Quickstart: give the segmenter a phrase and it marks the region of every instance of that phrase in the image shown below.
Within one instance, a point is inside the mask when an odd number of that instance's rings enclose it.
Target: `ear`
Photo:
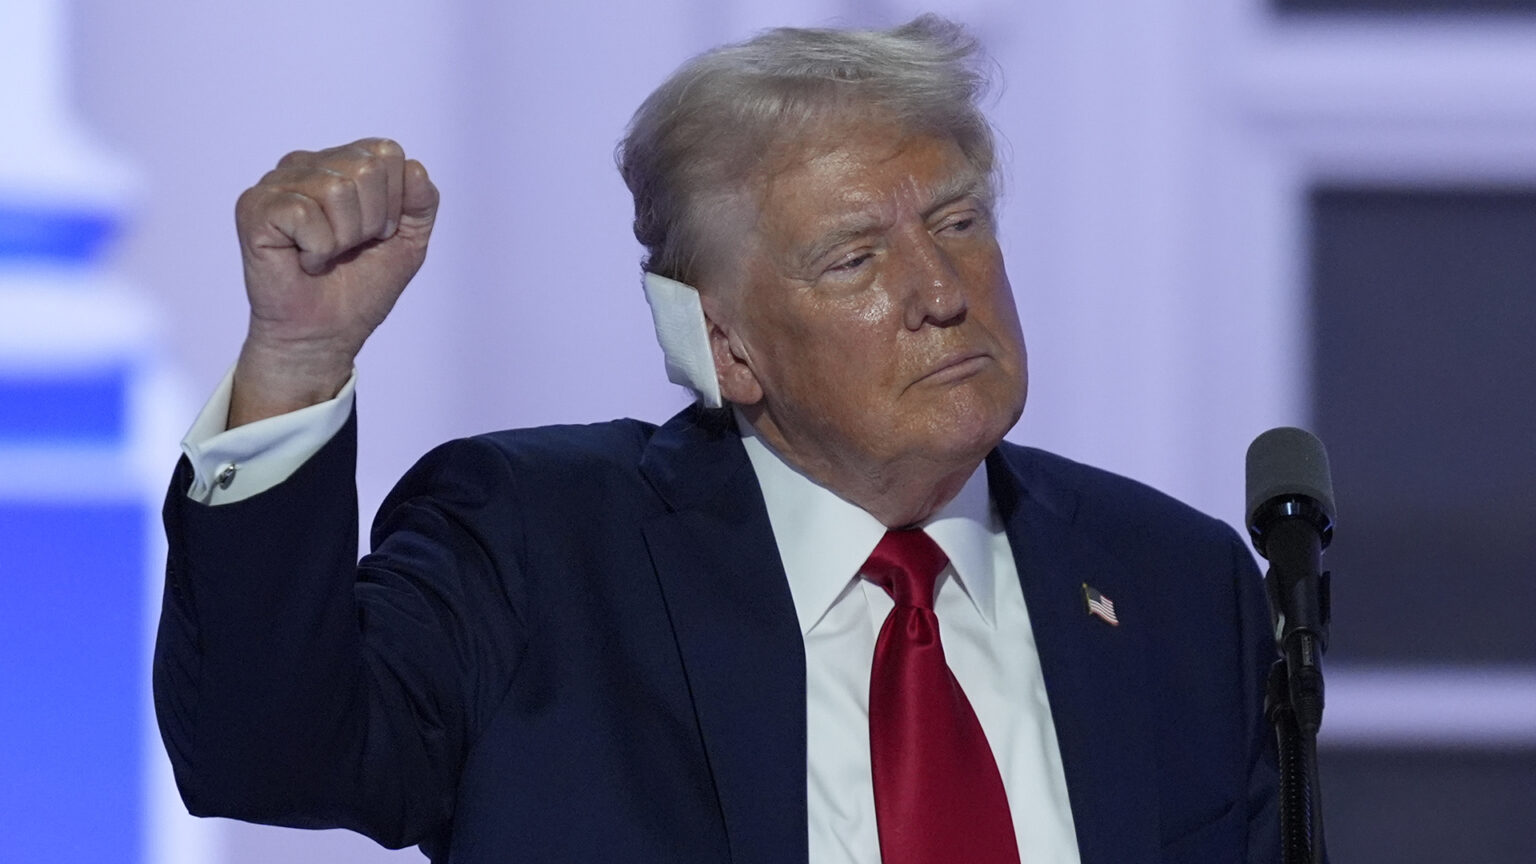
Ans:
[[[751,355],[737,330],[723,322],[717,296],[705,295],[703,299],[706,326],[721,395],[727,401],[740,406],[754,405],[762,400],[764,392],[753,366]]]

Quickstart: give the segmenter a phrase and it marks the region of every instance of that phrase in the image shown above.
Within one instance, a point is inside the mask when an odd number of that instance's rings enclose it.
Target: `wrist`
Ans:
[[[323,345],[305,345],[290,343],[274,345],[248,336],[235,368],[227,426],[232,428],[294,411],[333,399],[352,373],[354,354]]]

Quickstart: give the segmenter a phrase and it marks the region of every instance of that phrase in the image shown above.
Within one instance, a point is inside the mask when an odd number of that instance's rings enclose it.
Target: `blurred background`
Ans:
[[[4,0],[0,27],[0,861],[183,863],[417,861],[343,832],[299,832],[187,817],[175,795],[151,716],[147,668],[164,558],[157,511],[183,430],[236,355],[246,324],[232,203],[284,153],[388,134],[430,168],[444,201],[428,264],[360,358],[360,491],[366,516],[415,457],[446,438],[507,426],[671,415],[687,399],[666,381],[642,296],[627,197],[611,152],[634,106],[687,55],[773,25],[890,25],[932,9],[969,24],[990,48],[1001,73],[991,110],[1005,150],[1004,246],[1031,353],[1031,402],[1013,438],[1140,478],[1237,525],[1243,518],[1243,455],[1252,436],[1276,424],[1309,426],[1329,445],[1341,515],[1333,549],[1335,613],[1322,753],[1326,824],[1335,862],[1531,862],[1536,848],[1528,820],[1536,785],[1536,221],[1536,3],[1531,0],[1077,0],[936,0],[664,0],[517,5],[486,0],[270,0],[257,4],[88,0]]]

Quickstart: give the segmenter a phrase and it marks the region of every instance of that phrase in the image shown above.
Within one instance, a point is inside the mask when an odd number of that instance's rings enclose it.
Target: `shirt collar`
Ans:
[[[924,529],[950,559],[955,576],[976,610],[989,627],[995,625],[996,572],[992,540],[1003,531],[1001,520],[992,509],[985,462],[977,466],[959,493],[924,524]]]
[[[870,514],[818,484],[785,461],[758,434],[738,411],[735,418],[761,489],[803,635],[808,633],[851,587],[861,567],[887,529]],[[991,541],[1002,525],[992,512],[984,463],[976,469],[958,494],[922,526],[949,557],[959,584],[988,627],[995,623],[995,578]]]

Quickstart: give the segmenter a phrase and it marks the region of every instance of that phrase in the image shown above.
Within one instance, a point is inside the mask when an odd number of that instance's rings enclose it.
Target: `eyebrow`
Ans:
[[[875,213],[866,210],[852,215],[844,224],[821,236],[798,257],[797,264],[801,269],[809,267],[837,247],[867,235],[881,226],[885,220]],[[986,176],[974,170],[950,176],[936,187],[928,197],[931,202],[921,214],[925,222],[937,212],[966,197],[976,197],[985,209],[990,209],[988,182]]]
[[[988,178],[979,172],[973,170],[960,174],[954,175],[939,185],[930,197],[933,203],[924,210],[922,215],[925,221],[938,211],[966,197],[975,197],[986,209],[990,207],[990,190]]]

